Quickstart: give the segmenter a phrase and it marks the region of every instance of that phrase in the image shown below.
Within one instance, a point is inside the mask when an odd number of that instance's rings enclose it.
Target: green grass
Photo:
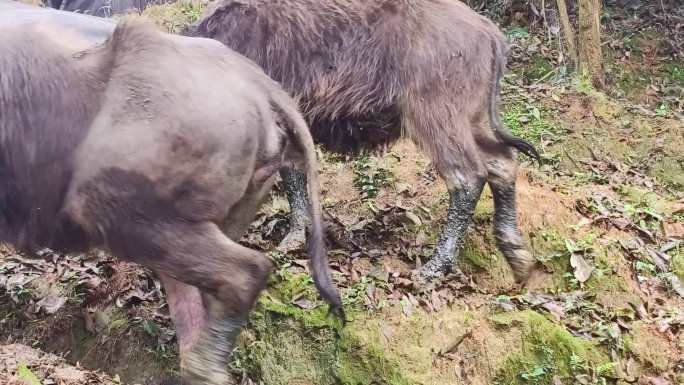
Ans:
[[[574,380],[591,372],[599,374],[598,379],[611,374],[613,365],[608,362],[607,357],[597,349],[595,345],[588,341],[575,337],[563,327],[552,322],[540,314],[533,311],[528,310],[519,312],[498,314],[491,317],[492,322],[501,327],[519,327],[522,332],[522,351],[511,355],[499,370],[494,382],[497,385],[553,385],[556,378],[563,380]],[[592,384],[602,384],[606,383],[597,381]]]
[[[506,107],[503,116],[503,121],[506,126],[513,134],[526,140],[537,146],[543,142],[547,144],[558,141],[560,128],[548,118],[549,112],[543,106],[534,104],[522,103],[516,103]]]

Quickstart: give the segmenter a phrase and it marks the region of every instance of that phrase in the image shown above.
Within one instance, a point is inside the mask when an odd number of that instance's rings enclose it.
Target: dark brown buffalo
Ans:
[[[538,159],[538,155],[531,144],[511,135],[500,123],[497,103],[508,49],[504,36],[493,23],[456,0],[217,0],[209,5],[198,22],[188,28],[185,34],[214,38],[255,61],[272,77],[298,98],[315,140],[332,150],[349,151],[386,145],[403,136],[409,137],[430,157],[449,189],[451,198],[446,223],[431,260],[424,265],[418,278],[433,279],[451,270],[485,182],[492,188],[495,205],[494,227],[498,244],[519,280],[526,280],[535,260],[526,249],[517,223],[515,198],[516,150]],[[303,176],[290,170],[282,170],[292,211],[291,232],[284,244],[302,237],[306,215]]]
[[[181,348],[181,365],[184,384],[225,384],[228,379],[225,369],[233,344],[272,268],[272,262],[261,253],[239,245],[237,241],[251,220],[283,164],[302,165],[308,178],[313,220],[310,253],[314,280],[323,297],[340,310],[340,297],[330,277],[323,240],[315,155],[309,129],[288,95],[253,63],[213,40],[164,35],[149,25],[135,20],[119,23],[106,43],[94,48],[87,36],[42,19],[39,23],[23,13],[25,23],[16,22],[19,16],[2,6],[0,14],[0,240],[30,252],[43,246],[67,252],[102,247],[116,256],[148,266],[162,276]]]

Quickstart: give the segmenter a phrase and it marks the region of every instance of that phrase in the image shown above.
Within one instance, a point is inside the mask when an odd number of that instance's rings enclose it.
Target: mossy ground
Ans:
[[[554,384],[561,383],[574,384],[579,375],[585,375],[593,369],[601,368],[601,377],[614,374],[611,363],[607,356],[599,350],[596,344],[574,336],[566,329],[557,325],[539,313],[528,310],[520,312],[500,314],[491,317],[492,322],[503,327],[517,327],[521,329],[520,352],[509,354],[493,382],[503,385]]]

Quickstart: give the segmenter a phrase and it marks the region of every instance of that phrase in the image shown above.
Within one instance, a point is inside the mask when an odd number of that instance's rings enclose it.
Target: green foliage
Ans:
[[[520,27],[516,26],[508,29],[505,32],[506,37],[509,39],[523,39],[529,37],[529,32],[527,28],[525,27]]]
[[[20,363],[18,367],[17,374],[19,378],[23,380],[29,385],[42,385],[41,382],[35,374],[29,369],[25,363]]]
[[[537,146],[543,142],[546,144],[553,143],[558,141],[559,127],[546,117],[550,114],[543,106],[525,103],[517,103],[506,107],[503,117],[503,121],[508,128],[513,134],[531,142]]]
[[[668,63],[664,65],[664,71],[669,80],[678,84],[679,86],[684,87],[684,65],[677,63]]]
[[[498,314],[491,317],[492,322],[501,327],[519,327],[522,332],[522,350],[509,356],[498,372],[494,382],[497,385],[554,385],[554,378],[578,380],[583,379],[582,383],[597,385],[606,384],[606,377],[612,375],[614,366],[592,343],[573,336],[564,327],[555,324],[536,312],[530,310],[526,311]]]
[[[371,199],[377,196],[380,188],[391,184],[394,179],[392,172],[386,168],[380,167],[375,163],[369,155],[364,154],[353,162],[354,178],[354,184],[361,193],[363,199]]]
[[[261,297],[256,309],[252,314],[248,328],[243,334],[240,345],[234,354],[231,370],[270,385],[287,385],[295,383],[314,383],[318,385],[369,385],[373,384],[390,385],[409,385],[408,381],[400,374],[398,364],[387,359],[381,347],[364,333],[366,323],[358,322],[359,327],[349,326],[343,328],[337,320],[327,315],[326,307],[314,302],[317,294],[308,274],[295,274],[288,272],[286,268],[282,268],[276,273],[266,294]],[[306,300],[307,310],[300,307],[302,298]]]
[[[676,252],[672,258],[671,264],[673,273],[681,280],[684,281],[684,250],[680,249],[676,251]]]
[[[169,33],[178,34],[188,25],[199,19],[203,10],[204,5],[198,2],[186,1],[181,1],[172,4],[152,5],[146,8],[142,14],[152,20]]]
[[[672,114],[672,110],[667,102],[662,102],[664,103],[659,104],[655,112],[656,112],[656,116],[663,117],[667,117],[671,115]]]

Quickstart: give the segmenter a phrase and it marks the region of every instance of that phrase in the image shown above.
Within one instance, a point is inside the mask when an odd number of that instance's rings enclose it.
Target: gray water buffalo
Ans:
[[[130,20],[114,25],[97,18],[80,20],[84,33],[52,23],[40,12],[60,12],[35,8],[33,21],[25,7],[9,8],[6,3],[0,6],[0,241],[31,253],[44,246],[66,252],[102,248],[117,256],[149,267],[161,276],[176,327],[181,353],[181,372],[184,383],[219,385],[229,381],[225,368],[235,340],[273,266],[266,256],[237,243],[271,186],[280,167],[293,164],[307,174],[313,219],[309,248],[314,281],[322,296],[341,314],[341,300],[330,275],[324,243],[315,152],[307,126],[290,97],[255,64],[213,40],[168,35],[139,20]],[[111,27],[113,34],[102,44],[93,46],[90,31]]]
[[[534,265],[534,259],[526,248],[517,221],[515,190],[517,169],[516,150],[538,159],[538,154],[532,145],[510,134],[499,121],[498,102],[508,47],[504,36],[493,23],[456,0],[216,0],[207,7],[199,20],[184,31],[186,35],[213,38],[253,60],[297,98],[310,126],[315,141],[334,151],[349,152],[386,146],[402,136],[410,138],[429,156],[448,188],[451,197],[445,226],[437,243],[433,258],[423,266],[416,278],[427,282],[451,270],[485,183],[490,183],[495,205],[494,226],[499,248],[507,259],[519,281],[525,281]],[[282,170],[292,214],[290,233],[284,242],[284,247],[303,238],[306,216],[305,177],[299,172]]]
[[[167,3],[173,0],[43,0],[44,4],[49,7],[70,12],[74,12],[101,17],[109,17],[115,15],[119,15],[133,13],[138,13],[142,11],[150,5]]]

